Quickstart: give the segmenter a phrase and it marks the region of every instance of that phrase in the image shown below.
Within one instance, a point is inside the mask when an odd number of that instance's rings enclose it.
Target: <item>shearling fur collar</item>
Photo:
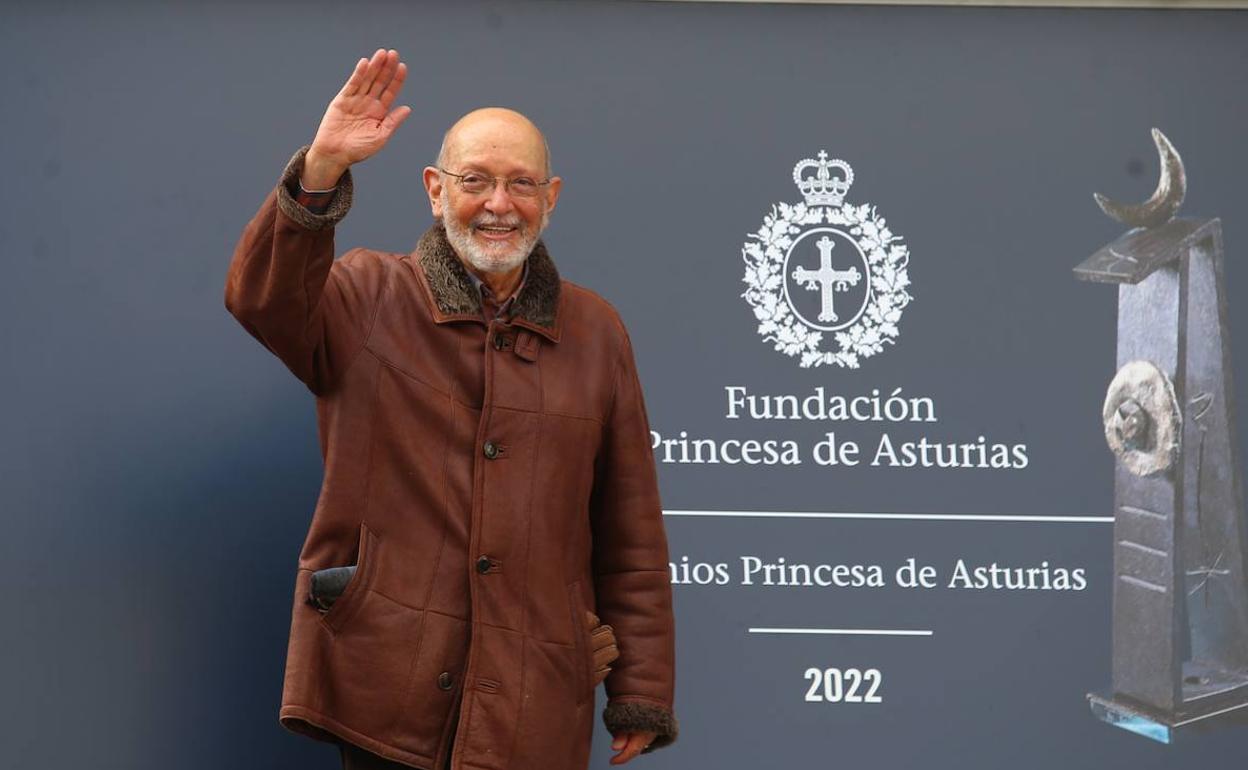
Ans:
[[[480,316],[482,311],[479,291],[475,287],[466,269],[447,239],[443,225],[439,221],[429,228],[419,240],[416,250],[434,300],[440,312],[445,315]],[[540,239],[528,258],[528,276],[513,304],[512,321],[534,329],[557,341],[557,317],[561,279],[543,243]]]

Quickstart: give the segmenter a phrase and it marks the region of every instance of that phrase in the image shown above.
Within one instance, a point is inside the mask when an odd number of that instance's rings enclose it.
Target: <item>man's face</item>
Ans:
[[[463,192],[456,183],[443,184],[440,197],[443,221],[449,242],[459,255],[480,272],[506,273],[520,266],[533,248],[549,220],[545,201],[540,198],[526,199],[512,198],[509,204],[492,201],[501,191],[501,183],[494,192],[473,196]],[[537,222],[527,211],[537,204]]]
[[[509,192],[503,180],[523,177],[538,182],[546,181],[544,142],[531,124],[507,114],[488,114],[474,119],[470,116],[453,130],[444,160],[446,170],[458,174],[476,174],[500,179],[491,189],[475,194],[464,191],[455,177],[431,167],[425,169],[425,181],[434,215],[442,219],[450,242],[460,257],[480,272],[505,273],[519,267],[532,250],[545,227],[558,196],[560,179],[554,177],[548,185],[539,187],[536,196],[526,197]]]

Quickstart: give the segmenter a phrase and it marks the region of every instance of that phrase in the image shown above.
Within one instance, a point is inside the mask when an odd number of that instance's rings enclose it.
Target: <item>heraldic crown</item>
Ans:
[[[828,160],[826,150],[818,152],[818,161],[808,158],[801,161],[794,167],[793,179],[809,206],[840,206],[854,179],[853,171],[848,163],[839,159]],[[843,171],[843,176],[833,177],[831,172],[833,168]]]

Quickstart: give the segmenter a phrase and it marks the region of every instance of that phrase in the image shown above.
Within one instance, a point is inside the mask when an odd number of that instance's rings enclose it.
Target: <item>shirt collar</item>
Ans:
[[[465,270],[475,289],[480,293],[483,303],[488,302],[498,305],[497,301],[488,285],[471,270]],[[508,309],[523,289],[529,273],[528,259],[526,259],[523,266],[522,276],[519,283],[508,299],[500,306],[500,310]]]

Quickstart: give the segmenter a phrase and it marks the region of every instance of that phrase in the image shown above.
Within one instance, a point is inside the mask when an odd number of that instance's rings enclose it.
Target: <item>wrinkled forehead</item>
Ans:
[[[445,162],[463,168],[476,168],[495,174],[513,175],[518,174],[543,175],[546,164],[545,140],[535,126],[521,118],[506,116],[478,118],[464,121],[452,128],[447,138]]]

